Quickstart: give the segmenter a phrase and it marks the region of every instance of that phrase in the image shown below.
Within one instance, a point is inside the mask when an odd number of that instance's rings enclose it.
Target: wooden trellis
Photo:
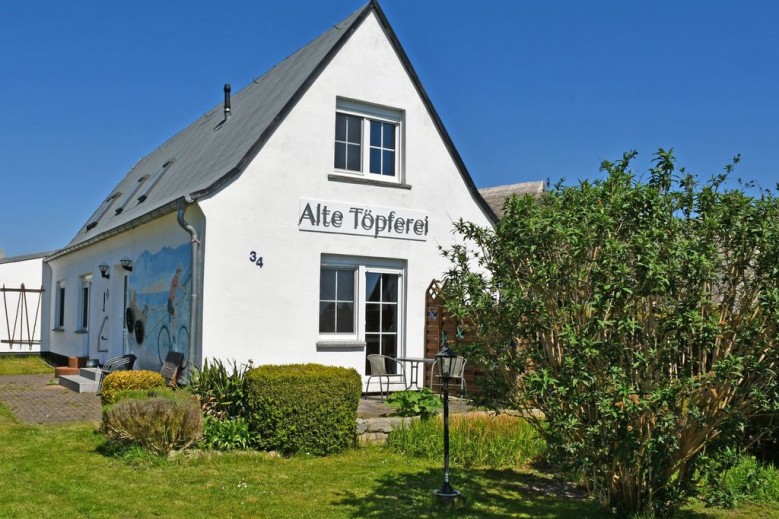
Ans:
[[[34,345],[40,345],[40,339],[35,339],[38,331],[38,320],[40,315],[43,287],[39,289],[27,289],[23,283],[19,288],[8,288],[4,285],[0,288],[3,298],[7,338],[0,340],[0,343],[7,344],[11,350],[16,344],[20,349],[26,345],[30,351]],[[18,294],[16,306],[13,316],[13,324],[9,313],[8,294]],[[34,299],[37,293],[34,315],[31,320],[30,307],[28,299],[28,294]]]
[[[433,279],[426,291],[425,320],[425,358],[435,358],[442,345],[446,341],[457,354],[457,343],[461,341],[466,342],[472,339],[471,335],[458,323],[457,319],[446,312],[443,297],[443,283]],[[484,372],[470,358],[466,367],[465,376],[468,393],[475,393],[479,391],[478,381],[479,375]],[[426,385],[430,379],[430,366],[425,366],[425,379]],[[434,379],[433,391],[438,391],[439,388]]]

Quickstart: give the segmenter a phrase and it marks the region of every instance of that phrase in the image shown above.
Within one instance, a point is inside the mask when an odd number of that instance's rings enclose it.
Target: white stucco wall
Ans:
[[[125,319],[124,279],[132,275],[121,267],[120,260],[126,256],[136,262],[143,253],[156,254],[165,247],[177,247],[189,242],[189,234],[179,226],[175,213],[163,217],[89,246],[51,260],[47,265],[47,293],[44,300],[45,314],[44,343],[51,352],[67,356],[83,356],[104,362],[109,358],[126,353],[133,353],[137,355],[136,369],[159,369],[156,351],[156,336],[140,345],[126,336]],[[87,332],[79,331],[79,289],[84,274],[92,274],[92,284],[90,294],[89,326]],[[56,288],[59,281],[64,281],[66,289],[66,299],[63,329],[55,329]],[[190,206],[185,217],[203,233],[205,224],[202,214],[196,206]],[[110,279],[103,278],[98,267],[102,264],[110,265]],[[152,335],[154,323],[150,319],[146,332]]]
[[[371,258],[388,258],[405,265],[405,317],[400,352],[417,358],[424,355],[425,291],[432,278],[440,279],[448,266],[437,247],[451,245],[453,222],[461,217],[486,226],[490,222],[473,198],[440,137],[422,102],[375,17],[370,15],[283,122],[242,176],[226,189],[200,204],[208,221],[208,241],[205,253],[203,312],[203,356],[267,364],[310,362],[351,367],[364,374],[365,354],[364,349],[318,350],[317,341],[323,339],[318,332],[320,262],[323,254]],[[411,189],[328,181],[333,169],[336,98],[346,98],[403,110],[405,180]],[[300,198],[427,212],[430,229],[426,241],[418,241],[299,231],[298,226]],[[251,250],[264,257],[262,269],[248,260]]]
[[[21,353],[40,352],[41,321],[40,310],[44,295],[34,292],[28,292],[24,295],[16,291],[23,287],[27,290],[40,290],[42,286],[42,256],[36,257],[25,256],[16,258],[0,258],[0,286],[8,290],[0,293],[0,353]],[[16,341],[23,340],[23,345],[7,342],[12,339]]]

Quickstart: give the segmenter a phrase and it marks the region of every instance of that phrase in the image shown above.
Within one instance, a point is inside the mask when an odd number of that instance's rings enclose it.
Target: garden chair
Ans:
[[[450,382],[459,380],[460,386],[460,394],[461,396],[465,395],[466,390],[465,369],[467,363],[467,359],[461,356],[457,356],[454,361],[453,372]],[[437,359],[432,365],[430,377],[430,387],[432,390],[434,377],[439,377],[436,368]]]
[[[180,352],[170,351],[167,354],[160,372],[164,379],[167,387],[175,387],[177,382],[178,377],[183,366],[184,354]]]
[[[396,378],[403,382],[404,388],[406,387],[406,380],[404,368],[399,361],[391,357],[378,354],[369,354],[367,358],[369,365],[369,376],[366,385],[365,395],[367,396],[369,386],[372,378],[379,378],[380,398],[384,401],[384,393],[382,381],[386,378],[387,382],[387,387],[386,394],[388,397],[389,391],[389,386],[392,378]],[[394,369],[388,370],[387,366],[388,362]]]
[[[132,370],[135,361],[137,357],[132,354],[129,354],[109,359],[100,369],[100,378],[98,384],[98,393],[101,391],[103,380],[107,375],[115,371],[128,370]]]

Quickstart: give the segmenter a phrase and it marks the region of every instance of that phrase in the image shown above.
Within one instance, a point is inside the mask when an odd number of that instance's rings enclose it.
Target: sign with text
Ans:
[[[305,231],[337,233],[389,238],[425,241],[428,235],[429,225],[427,212],[369,205],[365,205],[305,199],[299,199],[298,225],[300,230]]]

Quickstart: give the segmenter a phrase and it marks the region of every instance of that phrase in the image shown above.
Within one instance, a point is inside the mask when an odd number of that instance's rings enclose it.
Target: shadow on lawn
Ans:
[[[615,516],[603,511],[594,501],[586,498],[581,490],[552,478],[521,473],[508,469],[456,469],[452,475],[452,485],[462,493],[466,500],[455,508],[447,509],[436,503],[433,492],[443,484],[443,471],[431,470],[414,473],[386,475],[373,481],[373,487],[365,496],[358,496],[351,492],[345,493],[337,504],[351,509],[351,518],[393,518],[408,517],[421,518],[450,516],[494,519],[511,517],[584,519],[611,518]],[[689,519],[705,519],[713,516],[686,511],[677,516]]]

